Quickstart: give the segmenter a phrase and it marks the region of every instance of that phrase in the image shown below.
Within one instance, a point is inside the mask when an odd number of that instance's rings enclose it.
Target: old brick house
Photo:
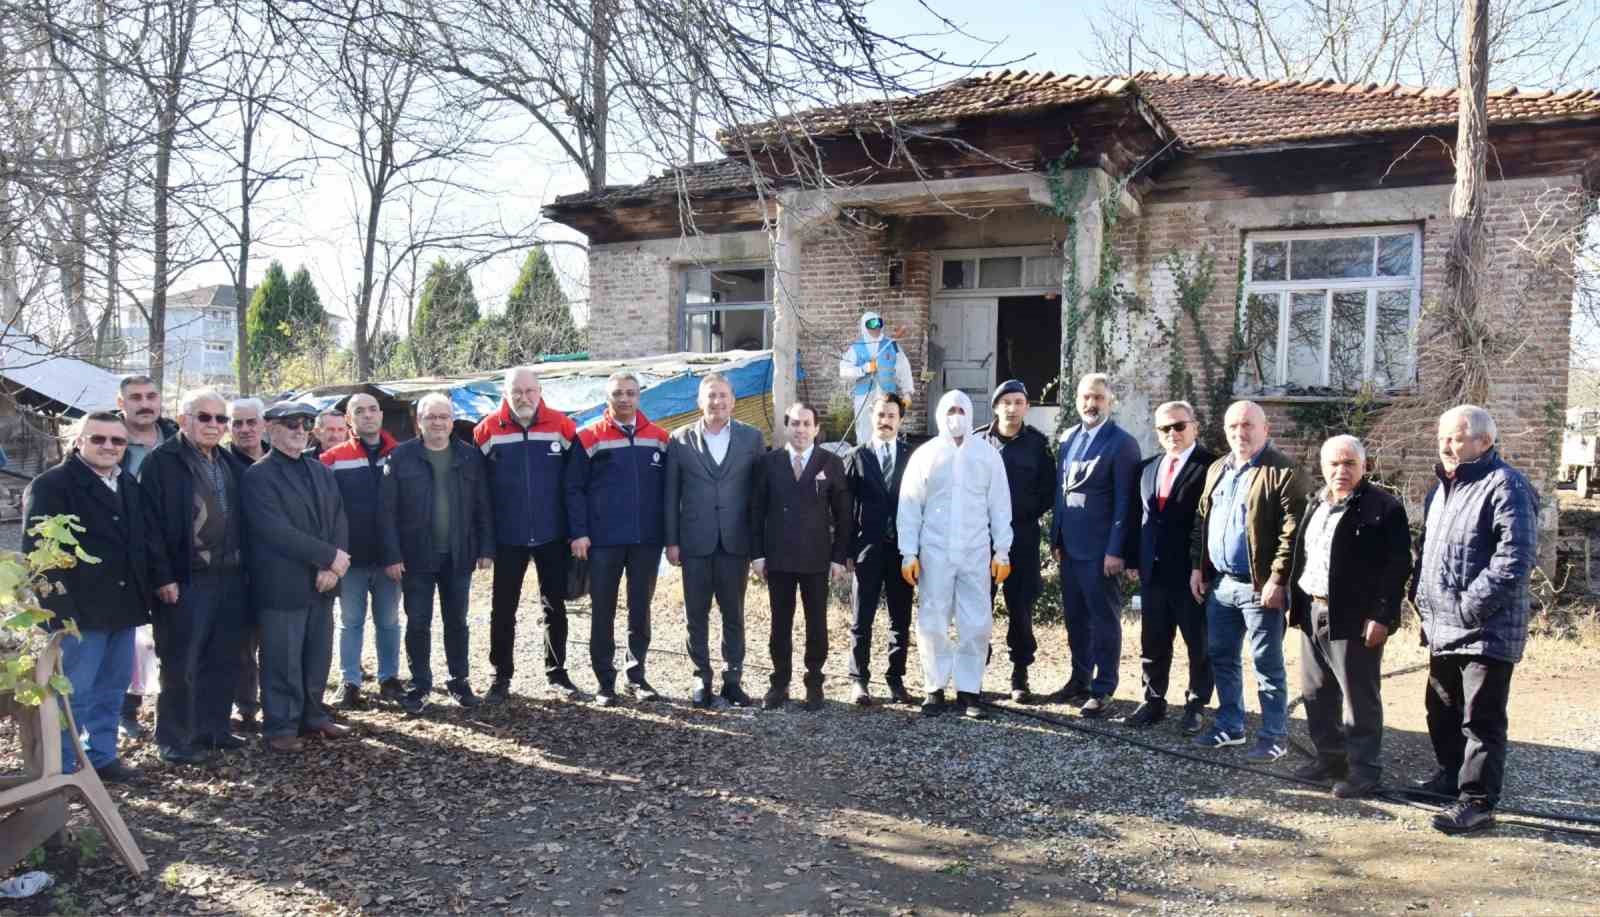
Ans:
[[[1153,451],[1149,408],[1166,398],[1189,396],[1208,414],[1225,398],[1248,395],[1266,404],[1278,441],[1300,449],[1357,415],[1366,427],[1455,358],[1436,338],[1428,305],[1442,285],[1457,102],[1454,90],[1144,74],[1131,79],[1010,72],[960,80],[913,98],[806,112],[723,134],[727,158],[624,187],[560,198],[545,213],[590,237],[591,347],[599,358],[669,351],[771,346],[781,367],[794,352],[803,378],[775,380],[778,401],[797,395],[825,403],[837,387],[837,360],[864,309],[883,313],[920,372],[917,422],[944,389],[963,388],[984,406],[995,381],[1019,376],[1040,393],[1060,370],[1111,369],[1119,380],[1121,418]],[[1524,93],[1509,89],[1489,98],[1492,179],[1489,201],[1495,375],[1487,405],[1500,419],[1505,453],[1532,474],[1548,496],[1567,385],[1572,260],[1559,241],[1583,231],[1584,207],[1600,181],[1600,93]],[[1416,498],[1434,454],[1429,423],[1390,417],[1380,466]],[[1052,426],[1057,394],[1047,389],[1037,425]],[[805,135],[804,160],[785,138]]]

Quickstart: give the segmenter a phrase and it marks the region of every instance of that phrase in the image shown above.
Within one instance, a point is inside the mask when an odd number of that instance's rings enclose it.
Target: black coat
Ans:
[[[1191,544],[1196,515],[1208,468],[1218,456],[1197,445],[1174,479],[1165,508],[1159,507],[1157,478],[1163,466],[1164,452],[1145,460],[1140,470],[1138,495],[1139,511],[1134,517],[1141,521],[1136,530],[1130,533],[1129,546],[1124,556],[1128,566],[1138,570],[1143,584],[1158,583],[1166,587],[1187,589],[1192,569]]]
[[[80,549],[100,562],[49,572],[46,577],[66,590],[46,597],[41,604],[57,615],[56,621],[75,620],[80,630],[115,631],[148,623],[153,600],[155,557],[161,543],[150,537],[153,523],[136,478],[120,470],[115,494],[72,450],[61,464],[42,473],[29,484],[23,497],[25,528],[31,528],[35,516],[75,515],[84,531],[76,533]],[[24,553],[34,550],[38,538],[25,532],[21,548]]]
[[[850,494],[842,459],[816,445],[798,482],[793,475],[788,449],[775,449],[762,457],[753,476],[752,509],[752,558],[765,558],[767,569],[779,572],[808,574],[827,573],[830,563],[845,563],[854,527]]]
[[[912,450],[904,440],[897,440],[893,481],[888,483],[884,479],[876,441],[856,447],[845,458],[846,477],[852,502],[853,527],[849,551],[851,557],[861,560],[865,549],[882,543],[897,541],[896,522],[900,489]]]
[[[1025,423],[1018,436],[1007,442],[994,433],[995,425],[990,424],[975,431],[990,442],[1000,454],[1006,470],[1012,506],[1012,525],[1015,536],[1013,550],[1038,543],[1041,520],[1044,514],[1053,508],[1055,499],[1056,461],[1047,436]]]
[[[1363,480],[1358,486],[1334,530],[1329,559],[1329,610],[1331,639],[1360,639],[1365,620],[1374,620],[1392,632],[1400,625],[1401,601],[1412,566],[1411,541],[1407,515],[1401,502],[1388,492]],[[1289,624],[1309,630],[1310,599],[1297,584],[1305,566],[1305,553],[1310,521],[1321,501],[1319,494],[1311,495],[1296,531],[1291,562]]]
[[[140,486],[153,517],[156,537],[160,542],[160,550],[156,555],[155,584],[157,588],[170,583],[187,584],[191,581],[195,515],[193,474],[184,457],[183,450],[189,448],[182,437],[175,436],[160,445],[146,457],[139,476]],[[234,475],[238,491],[242,494],[245,467],[227,448],[218,448],[218,453]],[[247,545],[249,530],[241,525],[241,552]],[[248,508],[241,506],[241,519]]]
[[[477,559],[495,556],[496,544],[488,479],[488,464],[478,450],[452,437],[451,544],[435,545],[433,539],[434,482],[432,468],[424,453],[425,445],[419,437],[398,445],[390,454],[383,471],[378,518],[381,565],[404,562],[408,573],[443,573],[459,575],[473,570]],[[450,553],[455,570],[438,571],[440,553]]]
[[[329,469],[310,458],[290,459],[275,449],[245,471],[243,493],[244,517],[247,528],[247,567],[256,609],[293,610],[307,608],[322,595],[314,586],[318,571],[331,567],[338,549],[348,551],[348,526],[340,492]]]

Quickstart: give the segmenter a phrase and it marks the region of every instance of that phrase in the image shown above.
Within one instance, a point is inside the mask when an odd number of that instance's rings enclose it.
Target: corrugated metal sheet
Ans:
[[[17,395],[18,401],[47,411],[75,416],[93,411],[115,409],[121,376],[74,357],[53,354],[33,338],[19,335],[0,336],[0,377],[22,389]]]

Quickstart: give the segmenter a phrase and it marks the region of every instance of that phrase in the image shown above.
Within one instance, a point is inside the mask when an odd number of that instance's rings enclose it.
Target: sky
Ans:
[[[1057,5],[1028,0],[928,0],[967,35],[943,34],[949,30],[919,0],[878,0],[867,7],[873,26],[886,33],[923,35],[919,45],[940,51],[952,60],[986,61],[1018,68],[1086,73],[1093,40],[1073,9],[1093,5],[1082,0]],[[301,181],[275,190],[268,238],[249,268],[251,283],[258,281],[272,259],[280,260],[290,272],[303,264],[310,270],[328,310],[349,319],[361,264],[360,244],[354,226],[360,198],[350,176],[338,161],[327,161],[306,171]],[[563,158],[552,142],[529,130],[524,141],[498,150],[493,160],[460,170],[459,176],[490,192],[481,199],[448,207],[456,218],[469,221],[496,219],[506,225],[524,225],[536,217],[541,206],[557,196],[585,189],[582,173]],[[525,255],[524,251],[496,257],[470,271],[479,301],[487,312],[499,311]],[[581,249],[565,245],[549,248],[570,298],[585,301],[586,262]],[[174,292],[202,285],[232,283],[228,270],[221,262],[196,265],[175,284]],[[611,183],[640,181],[654,169],[627,157],[614,157],[609,167]],[[537,232],[541,239],[582,243],[583,236],[561,225],[545,223]],[[293,148],[302,139],[282,133],[273,140],[281,151]],[[354,322],[346,321],[342,328],[347,339]],[[945,78],[961,74],[952,67]]]

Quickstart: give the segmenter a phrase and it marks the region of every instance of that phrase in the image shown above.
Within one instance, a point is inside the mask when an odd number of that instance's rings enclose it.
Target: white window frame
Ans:
[[[1409,291],[1411,346],[1403,382],[1387,390],[1407,390],[1414,386],[1417,372],[1416,337],[1420,315],[1422,269],[1421,226],[1414,224],[1319,229],[1247,232],[1245,238],[1244,286],[1240,322],[1245,320],[1251,296],[1258,293],[1278,295],[1277,334],[1273,380],[1263,384],[1267,387],[1287,386],[1290,323],[1294,293],[1324,292],[1320,378],[1319,386],[1330,389],[1330,370],[1333,301],[1336,293],[1353,290],[1367,291],[1361,386],[1351,392],[1371,384],[1374,369],[1378,294],[1382,291]],[[1286,242],[1308,239],[1374,236],[1373,278],[1265,281],[1252,281],[1254,248],[1257,243]],[[1412,272],[1409,277],[1376,277],[1379,236],[1411,235],[1412,241]],[[1284,275],[1292,278],[1292,245],[1286,245]]]
[[[1046,258],[1061,261],[1063,273],[1065,266],[1061,253],[1051,245],[992,248],[955,249],[935,252],[933,280],[933,295],[937,297],[969,298],[994,296],[999,297],[1057,294],[1061,292],[1059,285],[1008,287],[981,287],[981,260],[988,258],[1020,257],[1024,259],[1021,277],[1027,278],[1027,258]],[[974,287],[946,289],[942,286],[943,268],[946,261],[974,261]]]
[[[206,353],[221,354],[225,354],[229,352],[229,345],[225,342],[211,342],[209,341],[204,343],[204,349]]]
[[[770,349],[773,345],[771,327],[774,318],[773,292],[777,283],[775,267],[771,263],[758,261],[734,261],[713,263],[691,263],[680,265],[677,287],[680,350],[687,352],[690,348],[690,315],[709,312],[756,311],[765,313],[768,317],[763,319],[763,349]],[[688,286],[691,273],[700,271],[719,272],[756,269],[764,270],[764,290],[768,296],[767,300],[737,303],[688,303]]]

